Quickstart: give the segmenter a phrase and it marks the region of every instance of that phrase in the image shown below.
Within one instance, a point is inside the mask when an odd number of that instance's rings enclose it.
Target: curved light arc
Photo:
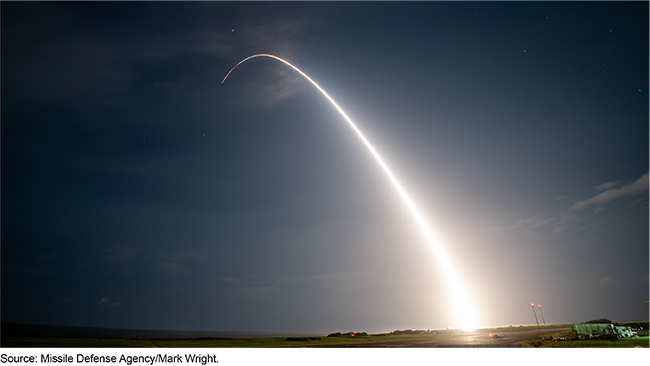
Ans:
[[[236,67],[248,60],[258,57],[267,57],[275,59],[287,65],[299,73],[315,86],[331,103],[338,111],[370,151],[382,168],[400,195],[423,232],[428,242],[431,246],[435,253],[439,263],[441,265],[454,299],[453,305],[456,311],[456,316],[459,328],[472,329],[477,327],[476,313],[469,295],[450,260],[437,239],[418,210],[402,187],[383,160],[354,123],[334,100],[315,82],[311,78],[296,67],[283,59],[273,55],[267,54],[255,54],[242,60],[233,67],[226,75],[221,83],[222,85]]]

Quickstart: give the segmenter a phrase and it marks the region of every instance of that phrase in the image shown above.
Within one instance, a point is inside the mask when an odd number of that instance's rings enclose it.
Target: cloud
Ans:
[[[120,302],[116,302],[110,301],[110,298],[108,297],[104,297],[100,299],[100,301],[96,304],[101,305],[103,305],[111,307],[116,307],[121,305],[121,303]]]
[[[253,301],[267,300],[278,296],[284,291],[279,288],[274,286],[248,286],[244,287],[238,287],[230,290],[228,295],[230,300],[255,300]]]
[[[570,212],[583,210],[590,206],[594,205],[596,206],[603,205],[615,199],[628,195],[635,195],[647,191],[649,182],[647,172],[638,179],[632,183],[616,189],[609,189],[593,197],[586,200],[577,201],[569,210]],[[611,183],[606,183],[598,186],[601,187]]]
[[[546,226],[553,227],[554,233],[560,233],[584,223],[592,216],[607,209],[606,205],[618,199],[641,194],[648,191],[648,173],[645,173],[634,182],[623,186],[619,188],[612,188],[619,184],[612,182],[603,183],[595,187],[595,191],[603,191],[592,197],[584,200],[579,200],[567,209],[562,210],[559,214],[553,217],[546,217],[536,216],[532,218],[520,219],[516,220],[509,228],[510,231],[518,232],[526,234],[535,234],[537,229]],[[633,209],[647,204],[647,197],[641,197],[635,199],[624,206],[624,209]],[[588,225],[579,227],[579,230],[587,230],[591,227]],[[558,201],[568,196],[557,196],[553,201]],[[589,207],[594,207],[593,211],[586,212]]]
[[[33,267],[24,266],[20,265],[10,265],[3,268],[3,274],[27,275],[32,276],[55,276],[59,274],[55,272],[50,270]]]
[[[250,300],[257,301],[271,299],[280,296],[286,296],[291,293],[303,292],[305,288],[333,289],[337,291],[358,291],[367,287],[367,283],[381,283],[381,274],[368,271],[354,271],[350,272],[328,273],[305,276],[283,277],[271,279],[267,278],[257,280],[253,278],[247,279],[238,279],[230,277],[221,277],[221,281],[231,283],[233,287],[228,292],[228,298],[233,301],[238,300]]]
[[[608,182],[597,186],[597,187],[593,188],[597,191],[603,191],[609,188],[613,187],[617,185],[617,183],[613,182]]]
[[[56,255],[54,254],[41,254],[35,259],[38,261],[53,261],[56,257]]]
[[[552,218],[548,218],[534,217],[529,219],[519,219],[512,224],[509,230],[514,231],[526,231],[540,227],[545,225],[556,219]]]
[[[141,250],[141,249],[123,244],[124,245],[117,245],[104,250],[109,253],[106,259],[111,262],[116,263],[124,263],[134,258],[137,252]]]
[[[243,58],[256,53],[270,53],[296,62],[295,53],[310,41],[310,29],[320,26],[307,15],[290,10],[277,17],[267,17],[263,7],[277,8],[277,5],[258,4],[255,12],[228,15],[227,23],[246,24],[232,32],[230,28],[205,23],[161,29],[156,33],[141,30],[136,18],[144,14],[137,11],[122,13],[124,27],[111,24],[112,36],[107,38],[101,27],[87,29],[83,32],[77,31],[73,25],[67,32],[39,38],[29,27],[19,28],[33,41],[30,47],[10,44],[14,53],[7,62],[19,72],[8,73],[3,81],[10,85],[15,102],[98,105],[108,107],[129,105],[135,103],[128,95],[135,90],[141,91],[145,84],[147,92],[162,96],[170,90],[185,89],[189,99],[206,92],[195,80],[212,80],[215,87],[231,66]],[[272,104],[293,95],[307,83],[284,65],[270,68],[260,62],[252,69],[259,75],[277,75],[273,83],[255,82],[240,77],[247,70],[240,70],[239,86],[245,97],[237,96],[250,102]],[[83,24],[82,13],[66,12],[53,8],[53,15],[42,24],[45,29],[52,28],[51,22],[65,22],[69,24]],[[145,11],[150,17],[163,19],[174,5],[161,4],[147,7]],[[169,65],[177,64],[180,60],[192,60],[192,71],[169,71]],[[36,67],[22,60],[48,59],[48,68]],[[226,20],[217,16],[212,21],[221,23]],[[213,4],[218,8],[223,5]]]
[[[609,277],[603,277],[598,281],[598,285],[602,287],[614,287],[619,288],[620,286],[615,280]]]
[[[236,282],[240,282],[243,280],[231,277],[222,277],[221,276],[220,281],[225,282],[235,283]]]
[[[306,85],[307,80],[301,80],[303,77],[290,73],[294,70],[279,70],[284,65],[279,65],[276,69],[268,68],[270,74],[274,69],[274,73],[281,76],[272,78],[272,82],[250,81],[243,83],[244,89],[248,90],[244,96],[245,103],[257,103],[266,106],[270,106],[276,104],[282,100],[290,98]]]
[[[59,296],[55,297],[57,298],[51,299],[55,302],[66,304],[71,302],[72,301],[71,299]]]
[[[158,271],[171,275],[188,275],[190,272],[187,261],[194,261],[206,259],[204,258],[206,257],[193,251],[186,251],[186,252],[163,254],[159,255],[156,259],[156,267]]]
[[[565,211],[565,212],[561,213],[554,224],[554,233],[560,233],[566,230],[570,227],[575,226],[585,221],[585,217],[581,215],[569,213]]]

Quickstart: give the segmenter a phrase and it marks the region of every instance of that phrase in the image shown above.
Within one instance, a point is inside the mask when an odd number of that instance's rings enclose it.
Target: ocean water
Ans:
[[[100,328],[52,325],[24,324],[3,323],[0,329],[1,337],[16,336],[64,337],[71,338],[130,338],[132,339],[143,338],[250,338],[295,337],[305,337],[324,336],[327,334],[319,333],[281,332],[249,332],[227,331],[186,331],[164,330],[123,329],[113,328]]]

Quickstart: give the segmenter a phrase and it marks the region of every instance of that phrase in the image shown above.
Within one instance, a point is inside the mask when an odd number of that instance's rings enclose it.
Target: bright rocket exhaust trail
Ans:
[[[315,82],[308,76],[292,64],[276,56],[268,54],[255,54],[242,60],[233,67],[222,80],[221,84],[223,84],[232,71],[241,64],[250,59],[258,57],[267,57],[275,59],[282,62],[292,68],[304,77],[316,87],[332,104],[349,124],[373,155],[397,190],[417,222],[435,253],[446,277],[453,299],[454,297],[453,307],[456,313],[457,326],[464,329],[475,329],[477,326],[477,317],[473,303],[453,265],[424,219],[383,160],[354,123],[330,96]]]

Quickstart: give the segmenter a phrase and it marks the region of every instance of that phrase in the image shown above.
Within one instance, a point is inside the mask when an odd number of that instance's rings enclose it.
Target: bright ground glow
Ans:
[[[384,170],[406,204],[420,227],[423,231],[428,242],[434,251],[446,277],[447,281],[453,300],[452,304],[455,310],[455,314],[456,326],[465,330],[473,330],[478,326],[476,312],[472,301],[454,267],[436,238],[429,228],[426,222],[390,170],[354,123],[328,94],[316,83],[312,79],[290,63],[276,56],[267,54],[257,54],[248,57],[242,60],[231,69],[221,82],[223,84],[232,71],[239,65],[248,60],[257,57],[269,57],[281,61],[295,70],[308,80],[330,101],[357,134],[373,155]]]

